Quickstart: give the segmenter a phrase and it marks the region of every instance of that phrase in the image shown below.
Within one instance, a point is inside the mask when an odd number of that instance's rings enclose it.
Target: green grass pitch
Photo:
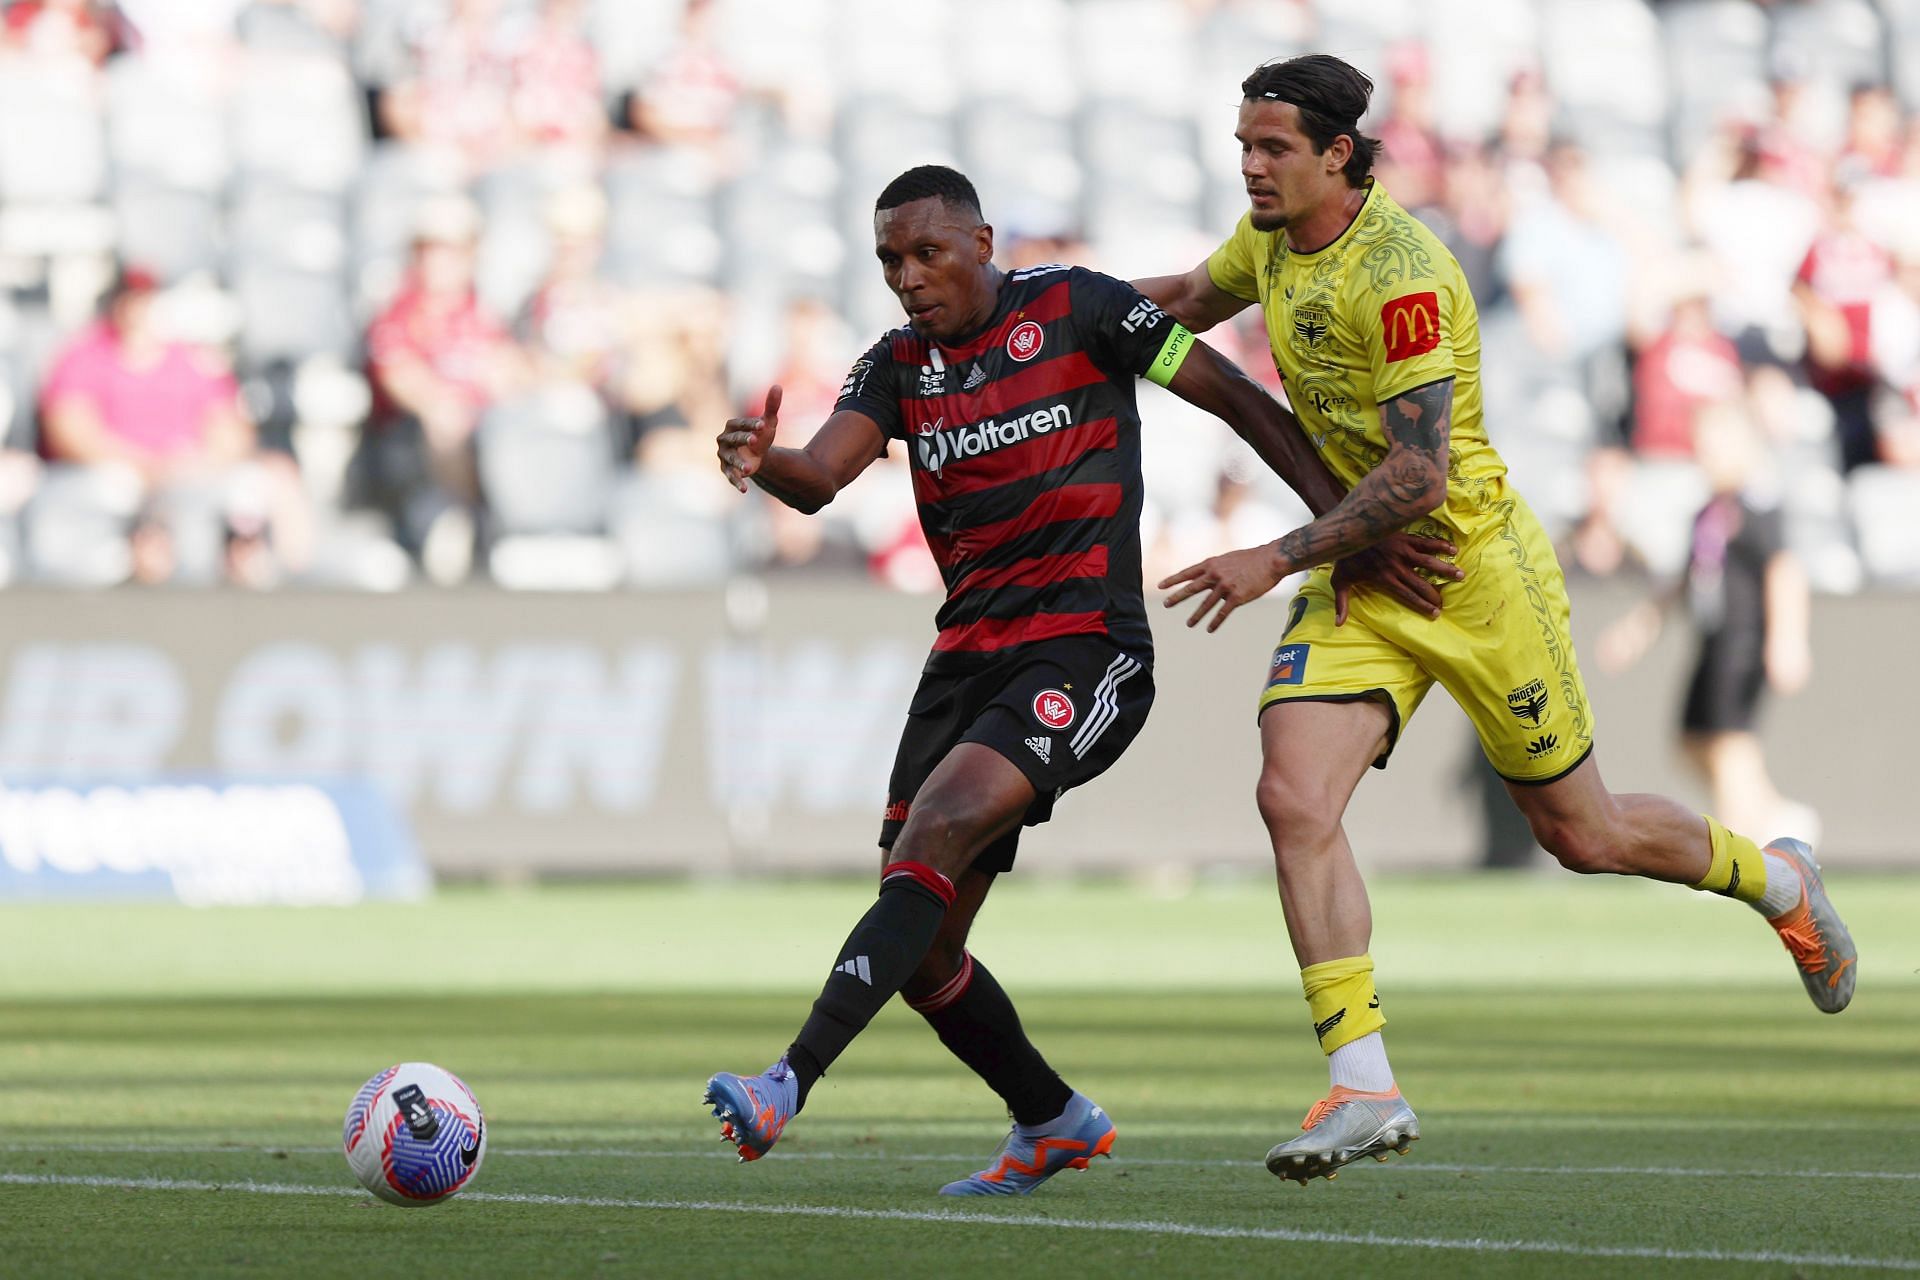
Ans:
[[[1264,1150],[1292,1131],[1325,1084],[1269,882],[1204,881],[1176,892],[1012,877],[995,894],[975,938],[1055,1065],[1117,1118],[1116,1157],[1010,1203],[943,1202],[934,1189],[983,1165],[1006,1125],[996,1101],[896,1002],[835,1068],[771,1157],[737,1165],[698,1100],[710,1071],[759,1069],[784,1047],[870,885],[858,882],[454,889],[423,905],[304,911],[61,905],[0,907],[0,1276],[1153,1276],[1833,1276],[1920,1272],[1920,880],[1837,878],[1832,888],[1863,952],[1858,998],[1839,1018],[1814,1013],[1778,944],[1745,908],[1676,888],[1552,875],[1379,879],[1375,947],[1393,1063],[1426,1133],[1410,1156],[1300,1188],[1263,1171]],[[491,1151],[471,1190],[441,1207],[400,1211],[357,1190],[337,1149],[341,1116],[359,1082],[386,1063],[417,1057],[461,1073],[488,1111]]]

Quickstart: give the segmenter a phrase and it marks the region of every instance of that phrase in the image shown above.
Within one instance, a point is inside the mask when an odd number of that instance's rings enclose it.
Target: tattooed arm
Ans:
[[[1203,592],[1207,593],[1187,624],[1195,625],[1217,605],[1221,607],[1207,629],[1215,630],[1239,605],[1258,598],[1291,573],[1342,558],[1369,547],[1440,506],[1446,495],[1453,382],[1448,378],[1407,392],[1380,406],[1384,433],[1390,445],[1386,456],[1332,510],[1270,545],[1218,555],[1173,574],[1159,584],[1161,589],[1178,588],[1164,600],[1168,608]]]
[[[1373,544],[1440,506],[1446,497],[1452,390],[1451,378],[1409,391],[1379,407],[1389,449],[1383,461],[1364,477],[1333,510],[1276,542],[1275,551],[1286,563],[1281,575],[1335,560]]]

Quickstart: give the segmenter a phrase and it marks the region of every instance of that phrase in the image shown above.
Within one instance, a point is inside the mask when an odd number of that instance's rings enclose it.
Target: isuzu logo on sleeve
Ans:
[[[1035,716],[1045,727],[1058,731],[1067,728],[1075,719],[1075,709],[1069,697],[1061,690],[1049,689],[1042,691],[1035,696],[1032,709]]]
[[[1032,321],[1025,321],[1015,327],[1007,339],[1006,350],[1013,359],[1020,362],[1028,361],[1038,354],[1044,344],[1044,332],[1039,324]]]

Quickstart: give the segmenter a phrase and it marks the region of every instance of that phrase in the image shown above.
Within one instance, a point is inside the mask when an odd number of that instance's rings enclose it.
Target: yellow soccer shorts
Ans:
[[[1549,783],[1573,771],[1591,752],[1593,718],[1572,645],[1565,580],[1550,543],[1530,508],[1509,490],[1457,557],[1465,579],[1443,587],[1441,617],[1428,619],[1374,589],[1353,596],[1346,624],[1336,627],[1330,567],[1314,570],[1290,605],[1285,631],[1272,659],[1260,703],[1261,713],[1277,702],[1379,700],[1388,706],[1392,720],[1385,752],[1373,763],[1383,769],[1399,734],[1436,680],[1445,687],[1471,719],[1486,757],[1505,779],[1526,784]]]

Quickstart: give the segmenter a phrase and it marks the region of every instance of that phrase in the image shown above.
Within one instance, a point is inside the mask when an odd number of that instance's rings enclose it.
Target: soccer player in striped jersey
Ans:
[[[942,1188],[949,1195],[1017,1195],[1111,1147],[1115,1127],[1102,1110],[1063,1082],[1029,1041],[1004,990],[965,946],[970,926],[997,874],[1012,868],[1021,827],[1048,821],[1059,796],[1105,772],[1140,731],[1155,696],[1138,527],[1143,492],[1135,379],[1145,376],[1231,424],[1315,511],[1332,510],[1345,493],[1269,395],[1124,282],[1079,268],[1048,265],[1005,274],[993,265],[993,237],[970,182],[952,169],[928,165],[902,174],[879,195],[875,217],[876,256],[909,321],[872,346],[851,369],[834,412],[803,449],[773,447],[781,390],[773,387],[762,415],[730,420],[717,440],[721,470],[743,492],[750,482],[799,511],[814,513],[897,442],[907,448],[921,522],[947,587],[935,640],[896,755],[879,842],[886,852],[879,896],[845,941],[807,1020],[784,1057],[760,1075],[715,1074],[706,1095],[744,1161],[764,1155],[831,1064],[896,991],[926,1018],[943,1042],[1007,1102],[1015,1126],[990,1167]],[[1401,536],[1343,569],[1428,616],[1439,609],[1439,592],[1423,574],[1451,574],[1446,540]]]
[[[1329,1059],[1330,1093],[1309,1111],[1301,1134],[1268,1152],[1270,1171],[1303,1183],[1361,1157],[1405,1149],[1419,1128],[1387,1062],[1371,955],[1369,901],[1341,823],[1347,802],[1370,765],[1384,768],[1401,729],[1435,682],[1443,684],[1474,723],[1486,754],[1541,845],[1572,871],[1647,876],[1742,900],[1760,911],[1784,943],[1816,1008],[1837,1014],[1854,993],[1856,951],[1806,844],[1786,838],[1764,847],[1664,796],[1610,792],[1593,757],[1593,718],[1572,646],[1566,586],[1549,540],[1489,441],[1481,414],[1479,334],[1475,304],[1453,254],[1369,176],[1375,142],[1359,131],[1372,82],[1337,57],[1310,55],[1261,65],[1244,82],[1237,132],[1251,208],[1221,248],[1186,274],[1139,281],[1142,291],[1196,331],[1258,304],[1301,431],[1351,492],[1335,510],[1270,545],[1217,555],[1167,578],[1169,607],[1199,595],[1189,626],[1212,614],[1209,631],[1293,572],[1313,568],[1291,606],[1259,705],[1263,767],[1257,795],[1275,855],[1282,903],[1315,1033]],[[1362,597],[1347,611],[1326,566],[1382,537],[1408,528],[1455,541],[1466,573],[1442,616],[1424,617]]]

